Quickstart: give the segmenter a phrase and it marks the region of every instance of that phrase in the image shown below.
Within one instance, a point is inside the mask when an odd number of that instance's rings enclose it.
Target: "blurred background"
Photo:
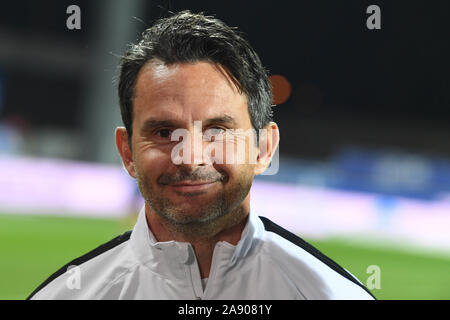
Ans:
[[[280,127],[279,159],[272,174],[256,177],[252,191],[252,210],[298,234],[355,275],[380,299],[450,299],[450,77],[450,26],[450,2],[446,0],[374,1],[230,1],[148,1],[144,0],[46,1],[19,0],[0,4],[0,299],[24,299],[44,280],[63,265],[133,226],[136,213],[142,204],[135,182],[123,170],[114,142],[114,129],[121,124],[117,95],[117,62],[129,43],[137,40],[141,32],[159,18],[184,9],[214,15],[243,32],[270,73],[275,95],[274,119]],[[369,30],[366,25],[368,5],[377,4],[381,10],[381,30]],[[81,29],[68,29],[66,23],[71,14],[66,11],[71,4],[81,9]],[[373,282],[372,266],[379,267],[379,282]]]

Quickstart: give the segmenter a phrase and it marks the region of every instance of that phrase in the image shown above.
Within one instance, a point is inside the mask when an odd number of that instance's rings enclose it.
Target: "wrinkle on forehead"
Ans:
[[[190,121],[194,119],[214,118],[235,109],[235,116],[244,117],[249,117],[247,105],[247,96],[240,93],[226,69],[220,65],[205,61],[189,63],[166,64],[158,59],[147,63],[142,69],[137,79],[134,105],[135,109],[134,120],[138,112],[141,117],[156,116]]]
[[[200,60],[195,62],[183,62],[168,64],[160,60],[155,58],[146,63],[142,68],[140,72],[141,73],[151,72],[153,80],[155,80],[158,84],[162,84],[169,78],[178,70],[181,65],[186,65],[190,64],[193,65],[199,63],[207,63],[216,69],[227,82],[228,86],[231,88],[234,93],[239,94],[243,94],[247,100],[247,95],[242,93],[243,91],[237,79],[233,75],[225,66],[205,60],[205,61]],[[207,83],[207,79],[204,78],[200,80],[202,85]]]

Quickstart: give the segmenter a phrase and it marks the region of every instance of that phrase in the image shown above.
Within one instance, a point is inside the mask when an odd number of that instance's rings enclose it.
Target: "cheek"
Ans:
[[[232,164],[247,165],[252,165],[256,164],[257,154],[258,150],[255,145],[253,141],[253,137],[249,136],[238,136],[233,139],[226,140],[225,145],[223,151],[225,155],[224,160],[225,158],[226,163]],[[241,171],[247,168],[245,168],[239,170]]]
[[[248,181],[249,179],[253,179],[254,175],[254,165],[248,164],[213,164],[214,168],[219,172],[227,176],[226,185],[234,185],[237,183],[241,183],[241,181]]]
[[[158,149],[151,149],[142,149],[137,152],[136,153],[135,161],[137,172],[139,175],[149,179],[151,183],[156,183],[155,181],[162,173],[166,172],[168,167],[171,164],[170,155],[163,151]]]

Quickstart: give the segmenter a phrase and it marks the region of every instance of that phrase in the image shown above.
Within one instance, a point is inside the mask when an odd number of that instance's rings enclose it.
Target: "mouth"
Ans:
[[[177,183],[170,185],[171,189],[172,187],[175,191],[184,192],[189,192],[204,191],[214,186],[218,181],[185,181]]]

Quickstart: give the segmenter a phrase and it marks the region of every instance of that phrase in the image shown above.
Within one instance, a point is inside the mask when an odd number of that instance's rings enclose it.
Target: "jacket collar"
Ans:
[[[139,213],[138,218],[131,235],[129,244],[136,257],[140,263],[150,268],[155,272],[165,274],[168,276],[176,276],[183,277],[184,273],[182,266],[193,263],[195,259],[194,251],[190,243],[174,241],[158,242],[148,226],[145,214],[145,205]],[[236,246],[224,241],[217,242],[214,254],[220,254],[222,260],[228,261],[230,267],[247,255],[259,233],[261,233],[263,228],[262,223],[258,217],[250,211],[246,224],[242,232],[241,237]],[[217,244],[222,244],[218,249]]]

